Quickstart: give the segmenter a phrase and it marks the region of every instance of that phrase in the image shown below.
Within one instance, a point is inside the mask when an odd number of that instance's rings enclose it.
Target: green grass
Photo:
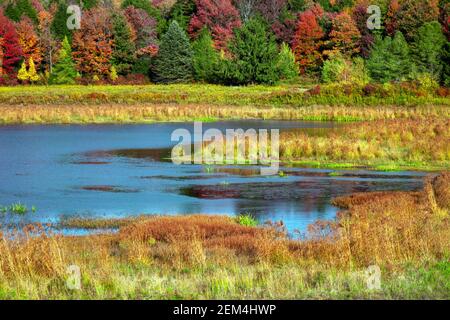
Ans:
[[[258,225],[258,222],[252,215],[248,214],[243,214],[239,215],[235,218],[237,223],[244,226],[255,227]]]
[[[5,213],[10,213],[19,215],[23,215],[29,212],[29,210],[27,206],[22,204],[19,201],[18,203],[14,203],[9,206],[0,206],[0,213],[7,214]],[[32,206],[31,211],[33,212],[37,211],[36,210],[35,206]]]

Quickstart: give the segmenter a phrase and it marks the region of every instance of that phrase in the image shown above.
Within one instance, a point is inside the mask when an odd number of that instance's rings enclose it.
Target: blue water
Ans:
[[[176,143],[170,140],[172,131],[179,128],[193,129],[192,123],[160,123],[143,125],[48,125],[6,126],[0,127],[0,205],[4,206],[19,202],[30,207],[35,206],[38,210],[22,216],[10,214],[0,215],[0,223],[57,222],[63,217],[70,216],[103,217],[121,217],[143,214],[191,214],[195,213],[236,215],[242,213],[251,213],[262,222],[283,220],[289,230],[306,230],[307,225],[319,219],[333,219],[338,210],[329,203],[333,197],[356,192],[382,190],[414,190],[421,187],[424,173],[418,172],[387,173],[383,172],[345,171],[350,176],[338,177],[328,176],[329,170],[322,170],[295,168],[281,168],[288,173],[286,177],[264,177],[247,170],[240,172],[224,172],[221,167],[213,168],[197,165],[176,165],[158,158],[166,152],[158,150],[172,147]],[[334,130],[335,124],[326,122],[272,121],[235,121],[203,124],[204,128],[243,128],[292,130],[297,129],[319,134],[325,130]]]

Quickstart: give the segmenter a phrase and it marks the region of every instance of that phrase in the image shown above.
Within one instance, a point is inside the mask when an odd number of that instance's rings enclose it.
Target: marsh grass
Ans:
[[[449,272],[450,226],[448,203],[450,176],[448,172],[438,177],[429,177],[422,192],[369,193],[336,199],[336,204],[343,208],[336,221],[320,221],[311,226],[306,239],[292,239],[287,236],[281,223],[256,227],[241,225],[232,217],[198,215],[170,217],[142,217],[136,220],[127,220],[120,224],[118,233],[76,237],[53,235],[41,226],[29,226],[14,235],[2,234],[0,238],[0,298],[123,299],[233,299],[252,298],[256,299],[331,298],[435,298],[448,299],[450,290]],[[382,269],[382,290],[368,290],[364,270],[374,263]],[[78,265],[81,270],[81,290],[69,290],[66,285],[68,265]]]
[[[432,170],[441,168],[448,169],[450,165],[450,119],[431,117],[427,119],[407,119],[381,120],[359,123],[345,124],[337,130],[331,130],[320,136],[311,135],[307,133],[297,131],[293,132],[282,133],[280,137],[280,157],[284,161],[312,166],[335,168],[343,167],[369,166],[381,171],[387,171],[405,168],[428,169]]]
[[[375,97],[319,96],[305,95],[305,89],[289,85],[271,86],[228,87],[209,85],[189,84],[185,85],[108,86],[58,86],[0,87],[0,123],[6,124],[19,123],[141,123],[160,121],[204,121],[208,122],[226,119],[271,119],[288,120],[341,121],[345,122],[384,119],[407,118],[422,118],[430,116],[450,117],[450,99],[439,97],[421,97],[409,96]]]

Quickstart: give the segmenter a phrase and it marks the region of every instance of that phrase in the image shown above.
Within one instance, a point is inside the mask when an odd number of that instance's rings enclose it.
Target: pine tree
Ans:
[[[193,57],[193,53],[188,39],[184,31],[183,31],[175,20],[170,25],[168,31],[163,35],[157,58],[156,57],[154,72],[156,81],[165,83],[184,82],[190,81],[192,79],[193,71],[193,67],[192,63]]]
[[[35,65],[32,56],[31,58],[30,56],[28,65],[29,63],[28,75],[29,79],[31,82],[35,82],[39,80],[39,76],[36,71]]]
[[[121,13],[114,13],[112,17],[112,24],[113,30],[114,44],[112,56],[112,63],[114,64],[118,74],[124,75],[130,72],[134,63],[136,59],[135,55],[136,49],[135,44],[130,40],[132,36],[130,27],[125,18]]]
[[[72,53],[70,45],[66,36],[63,41],[62,46],[58,54],[58,59],[56,63],[53,67],[52,72],[50,76],[49,83],[54,84],[73,84],[77,76],[77,72],[75,68],[75,64],[72,57]]]
[[[230,44],[230,52],[234,59],[229,66],[233,69],[230,70],[234,84],[241,84],[260,83],[273,84],[279,80],[279,76],[277,69],[278,51],[274,35],[267,31],[266,25],[259,19],[252,18],[240,29],[235,29],[235,35],[233,40]]]
[[[296,64],[295,55],[287,44],[283,42],[278,58],[277,67],[280,78],[287,80],[293,79],[297,77],[299,72],[298,65]]]
[[[426,23],[422,26],[421,26],[417,32],[413,46],[414,57],[418,68],[418,73],[428,73],[436,79],[440,79],[441,73],[443,68],[442,59],[443,49],[447,40],[443,33],[440,24],[435,21],[434,22]]]
[[[53,34],[56,38],[61,40],[65,37],[66,37],[71,40],[72,35],[72,31],[67,28],[67,20],[69,16],[67,13],[67,7],[68,7],[64,2],[60,2],[58,6],[55,14],[52,21],[51,28]]]
[[[407,79],[410,75],[413,68],[410,53],[410,48],[403,35],[399,30],[395,35],[391,44],[390,51],[393,58],[386,62],[390,65],[388,67],[391,72],[391,78],[397,80],[403,80]]]
[[[18,72],[17,77],[20,81],[25,82],[29,79],[29,75],[27,70],[25,61],[23,61],[21,67]]]
[[[367,66],[370,75],[373,80],[380,82],[386,82],[390,81],[392,76],[391,71],[387,66],[387,62],[392,60],[392,54],[390,50],[392,41],[391,37],[385,37],[384,39],[380,36],[376,36],[374,44],[370,56],[367,62]]]
[[[376,39],[369,58],[367,62],[367,67],[372,79],[381,82],[386,82],[394,80],[400,81],[407,79],[410,75],[413,68],[411,61],[410,50],[408,45],[402,33],[399,30],[395,35],[393,39],[390,37],[385,37],[383,40],[379,35]]]
[[[194,76],[196,80],[201,81],[210,82],[214,81],[214,74],[219,58],[218,54],[214,48],[214,43],[211,36],[209,31],[205,28],[204,28],[198,39],[193,43],[193,62]]]

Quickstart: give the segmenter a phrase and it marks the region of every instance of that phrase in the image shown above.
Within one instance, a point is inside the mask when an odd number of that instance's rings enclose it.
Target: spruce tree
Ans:
[[[395,35],[392,41],[390,49],[391,55],[388,56],[392,58],[388,61],[389,65],[389,69],[391,73],[390,77],[394,80],[405,80],[409,77],[411,72],[413,68],[413,62],[410,55],[410,48],[403,35],[399,30]]]
[[[193,71],[193,67],[192,63],[193,59],[193,54],[191,46],[185,33],[175,20],[170,25],[168,31],[163,35],[157,58],[156,59],[154,68],[155,80],[158,82],[166,83],[185,82],[192,80]]]
[[[56,38],[61,40],[65,37],[66,37],[71,40],[72,36],[72,31],[67,28],[67,20],[69,16],[67,13],[67,7],[68,7],[64,2],[60,2],[58,6],[51,25],[51,29],[53,34]]]
[[[371,78],[376,81],[381,82],[387,82],[391,80],[392,74],[391,70],[387,67],[389,61],[392,61],[392,54],[390,50],[391,49],[392,39],[389,37],[382,38],[381,36],[376,36],[374,44],[369,58],[367,61],[367,67]]]
[[[413,45],[414,56],[419,73],[428,73],[436,79],[440,79],[443,67],[442,58],[444,46],[447,40],[442,31],[441,26],[438,22],[435,21],[427,23],[420,27],[416,35]]]
[[[413,68],[413,62],[410,53],[410,49],[402,33],[398,31],[393,38],[389,37],[382,38],[378,36],[376,39],[369,58],[367,62],[367,67],[372,79],[381,82],[388,82],[394,80],[399,81],[406,80],[410,75]]]
[[[66,36],[63,41],[62,46],[58,54],[58,59],[56,63],[53,67],[52,72],[50,76],[49,83],[54,84],[71,84],[75,83],[75,79],[77,76],[77,72],[75,68],[75,64],[72,57],[72,53],[70,45]]]
[[[114,13],[112,17],[112,21],[114,41],[114,46],[112,56],[112,64],[114,64],[118,74],[124,75],[130,72],[135,61],[136,60],[135,55],[136,49],[135,45],[131,40],[131,30],[124,16],[120,13]]]
[[[214,44],[212,38],[208,29],[204,28],[201,33],[199,37],[193,44],[193,62],[194,76],[197,81],[201,81],[210,82],[214,81],[214,75],[215,69],[219,59],[219,55],[214,48]]]
[[[252,18],[243,27],[235,30],[235,36],[230,45],[230,50],[234,60],[229,65],[231,68],[230,73],[235,84],[243,84],[258,83],[273,84],[279,80],[279,76],[277,70],[278,50],[274,35],[268,31],[264,22],[257,18]]]

